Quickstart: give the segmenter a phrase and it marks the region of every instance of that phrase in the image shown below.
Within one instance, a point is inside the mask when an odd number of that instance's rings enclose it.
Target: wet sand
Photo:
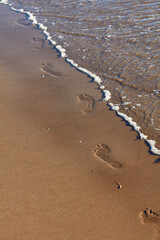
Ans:
[[[110,91],[112,96],[109,102],[118,105],[119,110],[135,121],[143,134],[147,135],[147,139],[156,141],[155,147],[160,150],[160,81],[159,40],[160,36],[159,32],[160,20],[159,16],[160,8],[159,2],[152,0],[139,1],[129,0],[93,0],[78,1],[58,0],[41,1],[33,0],[8,0],[17,9],[23,9],[32,13],[36,18],[39,23],[43,24],[56,43],[60,45],[66,50],[67,58],[71,59],[80,66],[90,71],[100,77],[106,89]],[[19,23],[28,24],[26,21],[18,20]]]
[[[106,239],[113,240],[144,240],[159,239],[160,222],[159,185],[160,177],[159,173],[160,167],[159,161],[157,156],[149,154],[148,148],[142,140],[137,139],[137,133],[123,121],[114,114],[116,113],[108,110],[96,85],[86,75],[79,72],[64,61],[46,40],[41,31],[30,25],[25,26],[19,19],[25,18],[24,15],[10,11],[7,6],[0,5],[0,50],[1,54],[0,61],[0,110],[1,114],[0,129],[1,133],[0,146],[0,233],[1,239],[29,240],[27,239],[42,240],[71,240],[102,240]]]

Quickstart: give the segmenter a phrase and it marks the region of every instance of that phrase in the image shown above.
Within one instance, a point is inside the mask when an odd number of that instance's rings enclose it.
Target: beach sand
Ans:
[[[32,25],[23,26],[25,15],[11,11],[7,6],[0,5],[0,110],[1,114],[0,129],[1,134],[0,143],[0,239],[5,240],[65,240],[143,240],[160,239],[159,233],[160,229],[160,207],[159,198],[160,166],[158,156],[149,154],[149,149],[143,141],[137,138],[137,133],[112,111],[107,107],[106,102],[102,100],[102,96],[97,84],[91,82],[91,79],[71,66],[59,57],[59,53],[47,41],[41,31]]]

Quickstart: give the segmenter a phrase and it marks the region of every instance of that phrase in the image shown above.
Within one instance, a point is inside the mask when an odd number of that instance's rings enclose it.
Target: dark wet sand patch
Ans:
[[[89,113],[93,112],[95,104],[95,101],[93,97],[83,93],[78,95],[78,100],[81,101],[85,101],[87,103],[86,107],[84,111],[87,113]]]
[[[111,150],[107,145],[103,144],[99,144],[95,146],[93,150],[98,157],[102,160],[107,163],[107,165],[114,169],[118,169],[122,167],[121,163],[116,161],[112,158],[110,154],[111,152]]]

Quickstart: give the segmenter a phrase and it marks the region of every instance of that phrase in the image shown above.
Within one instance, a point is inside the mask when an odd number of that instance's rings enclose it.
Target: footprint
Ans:
[[[160,240],[160,215],[152,210],[153,209],[146,208],[145,210],[140,212],[140,216],[142,223],[147,225],[148,227],[152,227],[153,231],[154,231],[156,236],[155,237],[154,239]]]
[[[39,49],[43,48],[44,42],[44,40],[43,39],[38,37],[34,37],[34,39],[33,37],[31,41],[34,43],[35,43],[36,47],[34,48]]]
[[[17,19],[16,22],[17,23],[21,25],[26,26],[30,25],[32,22],[31,20],[21,19]]]
[[[107,145],[103,144],[99,144],[95,146],[93,150],[94,150],[95,154],[102,160],[106,162],[110,167],[114,169],[118,169],[122,167],[121,163],[113,160],[113,158],[111,156],[111,150]]]
[[[160,215],[152,210],[153,209],[146,208],[145,210],[140,213],[140,216],[143,223],[148,224],[155,224],[160,226]]]
[[[49,63],[43,64],[45,63],[41,64],[41,69],[46,72],[55,77],[63,76],[62,75],[62,73],[60,72],[55,71],[53,65]]]
[[[79,101],[86,101],[87,103],[86,109],[84,110],[86,113],[90,113],[93,112],[94,107],[95,103],[95,102],[94,98],[90,96],[83,93],[81,94],[79,94],[78,97]]]

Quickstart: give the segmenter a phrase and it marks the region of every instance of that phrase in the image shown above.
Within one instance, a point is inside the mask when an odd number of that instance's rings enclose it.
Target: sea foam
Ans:
[[[86,69],[81,67],[71,59],[67,58],[66,50],[61,46],[56,44],[56,43],[52,38],[50,34],[47,30],[47,27],[43,24],[38,22],[36,18],[32,12],[26,11],[23,9],[17,9],[13,7],[11,3],[7,0],[0,0],[0,3],[8,5],[14,11],[20,12],[28,15],[28,19],[30,20],[41,29],[42,29],[44,34],[51,44],[55,46],[56,48],[60,53],[63,58],[74,67],[86,74],[94,80],[99,86],[102,92],[104,97],[103,100],[106,101],[113,111],[116,111],[117,115],[121,117],[131,125],[139,134],[140,138],[145,140],[150,146],[150,148],[151,152],[157,155],[160,155],[160,150],[159,150],[155,147],[156,141],[154,140],[149,140],[147,139],[147,135],[143,134],[140,130],[140,126],[138,126],[136,122],[134,122],[132,118],[127,116],[126,114],[119,112],[119,106],[117,106],[110,102],[108,102],[111,98],[111,92],[108,90],[104,89],[104,87],[102,84],[102,79],[98,76],[90,71]],[[138,97],[141,97],[141,95],[138,95]]]

